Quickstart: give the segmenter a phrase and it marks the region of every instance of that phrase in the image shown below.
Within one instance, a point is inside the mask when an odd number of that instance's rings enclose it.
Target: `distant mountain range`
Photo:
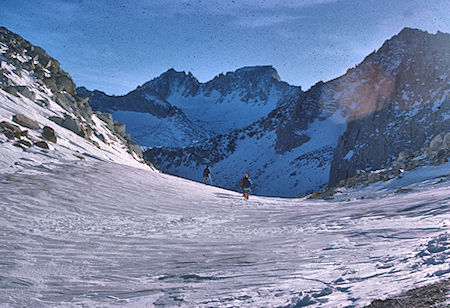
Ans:
[[[190,73],[178,72],[172,69],[123,96],[108,96],[101,92],[78,88],[78,92],[87,95],[94,110],[109,112],[127,125],[127,131],[142,145],[150,147],[143,155],[163,171],[195,180],[201,180],[201,172],[205,164],[210,164],[215,184],[232,189],[238,189],[239,177],[248,172],[255,182],[255,192],[263,195],[296,196],[333,184],[352,176],[360,169],[377,169],[393,163],[401,150],[414,151],[423,147],[437,134],[450,131],[449,97],[450,35],[439,32],[433,35],[417,29],[406,28],[385,42],[382,47],[365,58],[362,62],[342,76],[328,82],[320,82],[304,93],[300,88],[281,81],[275,69],[269,66],[247,67],[217,77],[206,83],[201,83]]]
[[[242,128],[269,114],[273,109],[295,99],[301,92],[300,87],[291,86],[281,81],[275,69],[269,66],[241,68],[234,72],[219,75],[207,83],[200,83],[191,73],[179,72],[172,69],[123,96],[110,96],[98,91],[89,91],[85,88],[78,88],[77,92],[89,97],[92,109],[112,113],[114,117],[127,125],[128,131],[141,145],[151,147],[182,147],[205,141],[220,134],[226,134],[236,129]]]

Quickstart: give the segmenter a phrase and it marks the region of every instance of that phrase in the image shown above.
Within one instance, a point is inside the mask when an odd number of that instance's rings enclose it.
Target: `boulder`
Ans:
[[[2,121],[1,123],[0,121],[0,131],[1,131],[10,139],[19,138],[21,137],[23,132],[21,131],[20,127],[11,123],[6,121]]]
[[[123,137],[127,136],[126,135],[126,129],[125,124],[114,121],[114,131],[119,135]]]
[[[143,157],[143,155],[139,145],[134,141],[130,140],[128,140],[127,145],[128,143],[128,148],[135,153],[141,158]]]
[[[107,124],[107,127],[113,130],[114,126],[113,118],[111,114],[109,113],[97,113],[98,118]]]
[[[64,90],[69,93],[71,94],[75,94],[75,87],[76,87],[74,83],[70,77],[66,75],[60,75],[55,78],[56,84],[58,91],[62,91]]]
[[[36,99],[35,93],[31,91],[28,87],[24,86],[16,86],[17,92],[19,93],[23,96],[33,101]]]
[[[434,151],[435,151],[442,147],[444,139],[444,134],[441,133],[432,138],[431,142],[430,143],[429,148]]]
[[[450,150],[450,132],[449,132],[447,133],[446,133],[443,139],[443,147],[448,150]]]
[[[95,133],[95,136],[104,143],[108,143],[106,141],[106,139],[103,134],[97,133]]]
[[[383,178],[383,176],[381,174],[377,173],[370,173],[368,176],[368,184],[374,183],[382,180]]]
[[[63,122],[64,122],[64,118],[59,117],[55,116],[50,116],[49,119],[50,120],[59,125],[62,126]]]
[[[15,96],[19,96],[18,95],[17,89],[13,86],[7,86],[5,89],[5,91]]]
[[[32,146],[31,142],[28,141],[23,139],[21,139],[17,140],[14,144],[16,146],[21,146],[30,147]]]
[[[58,105],[59,105],[65,110],[69,112],[72,112],[72,103],[68,98],[68,97],[60,93],[57,93],[55,96],[55,100]]]
[[[22,114],[15,114],[17,115],[13,116],[13,121],[22,126],[32,129],[38,129],[40,128],[39,123],[34,120],[33,120]]]
[[[80,123],[78,119],[75,119],[67,115],[66,116],[62,124],[63,127],[70,130],[75,133],[79,135],[81,134],[82,130],[81,124]]]
[[[45,139],[54,143],[56,143],[57,139],[55,135],[54,129],[48,126],[44,126],[42,136]]]
[[[38,142],[34,142],[34,145],[41,148],[45,149],[49,149],[49,147],[47,143],[43,141],[36,141]]]

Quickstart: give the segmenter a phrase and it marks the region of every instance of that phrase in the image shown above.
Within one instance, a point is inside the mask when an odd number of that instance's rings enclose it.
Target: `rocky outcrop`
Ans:
[[[0,132],[4,133],[7,138],[10,139],[20,138],[23,134],[24,133],[20,128],[20,127],[11,123],[6,121],[2,121],[1,123],[0,121]]]
[[[71,94],[75,94],[75,85],[69,75],[60,68],[59,62],[52,58],[41,48],[33,45],[18,35],[9,31],[5,27],[0,27],[0,41],[9,46],[3,56],[8,59],[9,62],[18,68],[18,73],[22,70],[33,72],[36,77],[54,93],[62,92],[63,91]],[[18,54],[22,56],[20,57],[14,56]]]
[[[323,191],[313,193],[309,198],[326,199],[332,199],[335,192],[341,187],[354,188],[360,186],[365,186],[382,181],[388,181],[401,175],[405,171],[410,171],[422,166],[433,165],[435,166],[443,164],[449,161],[450,155],[450,133],[441,133],[433,137],[428,147],[421,148],[420,150],[412,152],[407,150],[400,152],[393,165],[377,170],[369,171],[361,170],[357,170],[355,175],[351,177],[342,180],[338,183],[332,186],[327,187]],[[400,190],[399,192],[404,192]]]
[[[18,35],[0,26],[0,89],[18,98],[26,104],[30,101],[47,110],[47,114],[53,114],[48,118],[58,125],[65,128],[86,139],[99,148],[99,145],[93,136],[100,136],[93,121],[93,113],[89,102],[89,98],[75,90],[75,84],[69,75],[61,69],[58,61],[51,57],[41,48],[33,45]],[[36,131],[44,127],[39,137],[56,144],[57,138],[53,128],[43,123],[41,124],[33,118],[31,112],[25,115],[17,113],[12,120],[19,125]],[[48,148],[47,142],[31,139],[25,140],[21,139],[21,128],[4,121],[0,130],[19,146],[40,146],[44,148]],[[127,146],[130,152],[134,151],[141,155],[139,147],[124,133],[124,126],[116,122],[116,124],[106,125],[113,135],[117,135],[122,143]],[[49,109],[57,103],[65,112],[61,112],[60,108]],[[37,134],[32,134],[35,139]],[[106,141],[104,135],[102,140]]]
[[[438,133],[450,131],[450,96],[450,77],[448,73],[450,69],[450,35],[441,33],[432,35],[423,31],[406,28],[387,42],[376,52],[370,55],[359,65],[342,78],[364,80],[368,82],[355,85],[357,91],[347,100],[354,103],[346,105],[349,114],[346,131],[340,138],[334,154],[330,174],[329,184],[333,185],[346,178],[353,176],[358,169],[379,169],[392,164],[395,157],[404,150],[412,152],[420,149]]]

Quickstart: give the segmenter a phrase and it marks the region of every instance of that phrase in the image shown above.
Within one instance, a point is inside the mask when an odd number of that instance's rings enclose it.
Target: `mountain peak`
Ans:
[[[274,67],[270,65],[265,65],[267,66],[248,66],[237,69],[235,72],[229,72],[225,75],[231,74],[235,74],[239,76],[243,75],[267,77],[272,78],[278,81],[282,81],[278,73]]]

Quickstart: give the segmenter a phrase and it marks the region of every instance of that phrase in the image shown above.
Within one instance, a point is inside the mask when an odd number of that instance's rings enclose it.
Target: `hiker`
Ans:
[[[251,189],[252,182],[247,173],[243,177],[240,182],[240,186],[242,187],[244,198],[247,199],[249,198],[249,192]]]
[[[203,172],[203,176],[205,184],[208,184],[209,181],[210,185],[212,185],[211,173],[208,165],[207,165]]]

